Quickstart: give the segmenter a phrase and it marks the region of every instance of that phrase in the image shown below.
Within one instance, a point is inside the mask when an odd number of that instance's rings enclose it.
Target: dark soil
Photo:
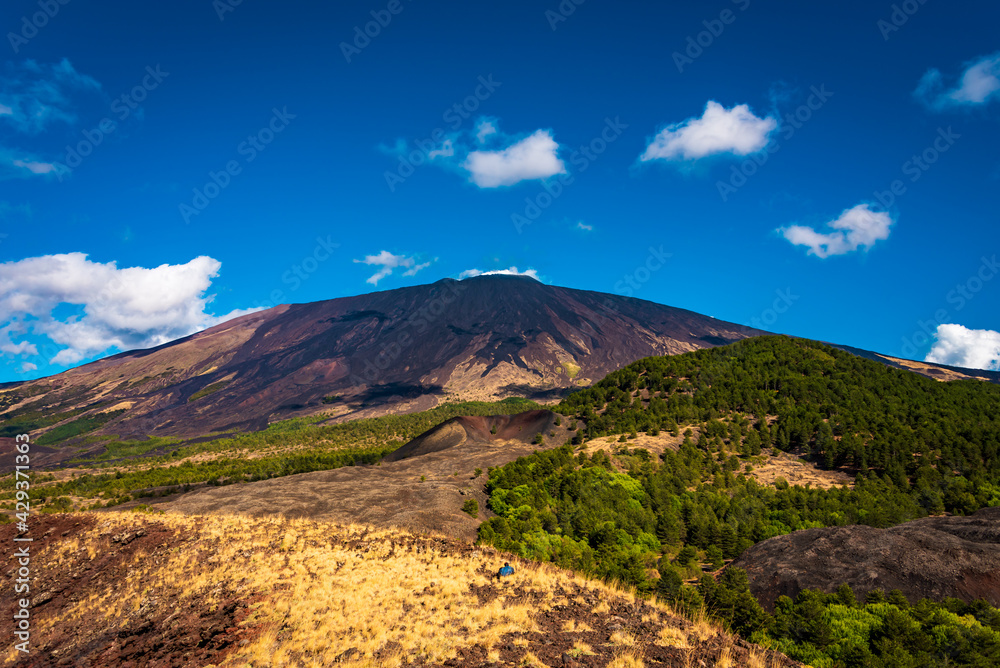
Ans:
[[[33,630],[29,655],[17,660],[15,665],[26,668],[60,666],[88,668],[167,668],[218,663],[243,640],[253,636],[254,630],[238,627],[256,598],[223,593],[222,603],[212,612],[198,605],[198,601],[143,600],[132,614],[118,619],[66,617],[67,609],[77,602],[114,589],[128,574],[128,566],[138,551],[155,560],[167,550],[180,549],[190,540],[154,520],[141,518],[131,530],[104,533],[95,559],[91,560],[85,550],[81,550],[59,565],[37,557],[31,561],[31,623]],[[51,542],[72,540],[76,535],[99,525],[96,515],[40,515],[33,519],[30,534],[34,539],[30,545],[32,554],[42,555]],[[0,614],[9,621],[15,606],[14,588],[6,584],[0,594]],[[15,534],[14,525],[0,525],[0,541],[9,546]],[[11,579],[14,570],[8,568],[3,575]],[[43,632],[50,624],[52,630]]]
[[[830,592],[847,582],[860,596],[875,588],[887,592],[898,588],[913,604],[922,598],[940,599],[952,597],[968,601],[982,598],[994,606],[1000,606],[1000,507],[984,508],[969,517],[928,517],[883,530],[862,525],[804,530],[762,541],[745,552],[730,566],[746,569],[749,577],[751,590],[765,608],[772,609],[776,599],[783,595],[794,597],[803,589],[817,589]]]

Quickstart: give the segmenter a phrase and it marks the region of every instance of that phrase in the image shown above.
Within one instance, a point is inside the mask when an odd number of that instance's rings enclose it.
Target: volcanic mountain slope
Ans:
[[[802,664],[748,643],[706,623],[685,620],[666,607],[552,567],[524,561],[493,550],[431,536],[313,522],[209,516],[183,517],[129,513],[43,515],[32,525],[30,654],[20,654],[9,641],[2,655],[2,665],[38,668],[56,666],[177,668],[212,667],[325,666],[397,668],[420,665],[459,667],[502,666],[609,666],[613,668],[705,666],[790,667]],[[2,588],[0,607],[8,614],[17,606],[13,586]],[[498,583],[492,576],[505,561],[511,561],[516,574]],[[0,540],[11,545],[15,525],[2,525]],[[8,564],[4,572],[10,579],[17,566]]]
[[[765,608],[771,609],[779,595],[796,596],[802,589],[817,589],[832,592],[844,582],[861,595],[874,588],[887,592],[898,588],[913,604],[923,597],[941,600],[948,596],[968,602],[982,597],[992,606],[1000,606],[1000,507],[983,508],[971,516],[933,517],[919,519],[886,529],[858,525],[804,530],[766,540],[748,549],[730,566],[746,569],[751,590]]]
[[[235,319],[186,338],[148,350],[126,352],[47,378],[0,391],[0,408],[8,407],[0,437],[27,431],[37,434],[55,425],[70,435],[87,431],[128,437],[152,435],[196,436],[215,431],[260,429],[273,419],[331,410],[350,417],[433,407],[443,399],[493,399],[507,396],[558,397],[571,388],[584,386],[637,359],[652,355],[673,354],[731,342],[763,332],[687,311],[632,298],[550,286],[526,277],[485,276],[306,304],[284,305]]]
[[[538,409],[515,415],[457,417],[437,426],[394,451],[375,466],[351,466],[236,485],[206,487],[156,505],[160,509],[192,515],[230,513],[257,516],[275,515],[351,524],[362,523],[385,528],[398,527],[420,532],[432,531],[474,542],[481,519],[489,516],[485,486],[488,468],[507,463],[546,446],[535,443],[536,435],[549,444],[561,444],[572,436],[566,424],[556,425],[557,414]],[[474,499],[479,506],[475,517],[463,510],[463,504]]]

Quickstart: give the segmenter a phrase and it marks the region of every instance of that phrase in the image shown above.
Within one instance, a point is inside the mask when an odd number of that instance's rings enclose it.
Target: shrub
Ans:
[[[479,507],[477,499],[469,499],[465,501],[462,507],[462,511],[470,515],[471,517],[476,518],[478,517],[478,513]]]

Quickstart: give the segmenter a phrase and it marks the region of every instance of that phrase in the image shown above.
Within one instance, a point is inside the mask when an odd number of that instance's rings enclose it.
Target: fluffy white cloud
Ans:
[[[402,275],[411,276],[430,265],[431,261],[419,264],[418,265],[414,257],[407,257],[403,255],[396,255],[388,251],[383,250],[377,255],[370,255],[361,260],[354,259],[354,262],[380,267],[378,271],[365,281],[376,286],[380,280],[392,274],[394,269],[401,268],[407,269]]]
[[[702,116],[668,126],[659,132],[649,144],[640,159],[644,161],[659,160],[695,160],[712,155],[728,153],[742,156],[762,150],[767,146],[771,134],[778,126],[777,120],[772,117],[759,118],[753,114],[747,104],[737,105],[728,110],[715,101],[709,101]]]
[[[822,258],[834,255],[841,255],[855,251],[864,246],[866,250],[879,241],[889,238],[891,224],[895,222],[888,213],[872,211],[868,204],[860,204],[844,211],[838,218],[825,224],[836,231],[824,233],[807,226],[795,225],[778,229],[783,236],[794,245],[808,246],[810,253]]]
[[[25,362],[20,365],[19,370],[18,368],[19,373],[29,373],[33,371],[37,370],[38,366],[36,364],[29,362]]]
[[[1000,332],[989,330],[972,330],[958,324],[940,324],[935,333],[936,341],[924,361],[968,368],[1000,371]]]
[[[942,73],[936,69],[930,69],[923,76],[914,92],[915,96],[930,108],[939,111],[950,107],[967,106],[980,106],[1000,97],[1000,52],[979,59],[968,64],[954,87],[947,89]]]
[[[523,181],[544,179],[567,171],[564,162],[557,156],[561,147],[554,139],[551,130],[540,129],[530,134],[511,135],[501,132],[498,119],[489,117],[479,117],[472,128],[463,129],[430,139],[409,142],[398,138],[394,145],[380,144],[377,149],[399,161],[394,171],[386,171],[384,175],[391,190],[408,178],[415,168],[425,162],[462,176],[481,188],[494,188],[513,185]]]
[[[483,271],[476,269],[465,270],[459,274],[459,280],[477,276],[498,275],[506,275],[527,276],[541,282],[536,269],[531,269],[521,272],[516,266],[512,266],[506,269]]]
[[[220,317],[206,313],[206,307],[213,297],[204,295],[222,265],[217,260],[202,256],[180,265],[163,265],[154,268],[132,267],[119,269],[114,262],[105,263],[91,262],[83,252],[36,257],[0,264],[0,321],[5,325],[0,331],[0,351],[9,354],[38,354],[35,346],[24,341],[12,343],[9,333],[29,331],[46,336],[62,348],[48,362],[55,364],[71,364],[113,348],[125,350],[155,346],[193,333],[253,310],[237,310]],[[81,313],[61,318],[52,313],[61,304],[81,306]]]
[[[577,229],[588,232],[593,231],[594,227],[592,225],[586,224],[582,221],[578,221],[576,225]]]
[[[558,156],[559,145],[548,131],[538,130],[527,137],[503,149],[494,151],[471,151],[462,166],[470,173],[470,180],[481,188],[490,188],[512,185],[524,180],[541,179],[566,172],[564,163]]]

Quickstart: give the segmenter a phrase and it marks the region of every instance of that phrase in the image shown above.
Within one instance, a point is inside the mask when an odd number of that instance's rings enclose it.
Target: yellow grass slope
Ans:
[[[44,666],[216,666],[220,667],[359,666],[394,668],[410,665],[481,666],[697,666],[790,666],[798,664],[735,639],[706,623],[685,620],[667,607],[551,567],[513,559],[490,549],[397,531],[268,517],[147,515],[132,513],[86,513],[43,517],[37,521],[32,585],[33,607],[32,654],[26,657],[8,649],[3,665]],[[491,576],[506,558],[516,567],[516,575],[498,584]],[[4,587],[2,604],[8,607],[11,587]],[[0,528],[0,539],[9,540],[9,525]]]

